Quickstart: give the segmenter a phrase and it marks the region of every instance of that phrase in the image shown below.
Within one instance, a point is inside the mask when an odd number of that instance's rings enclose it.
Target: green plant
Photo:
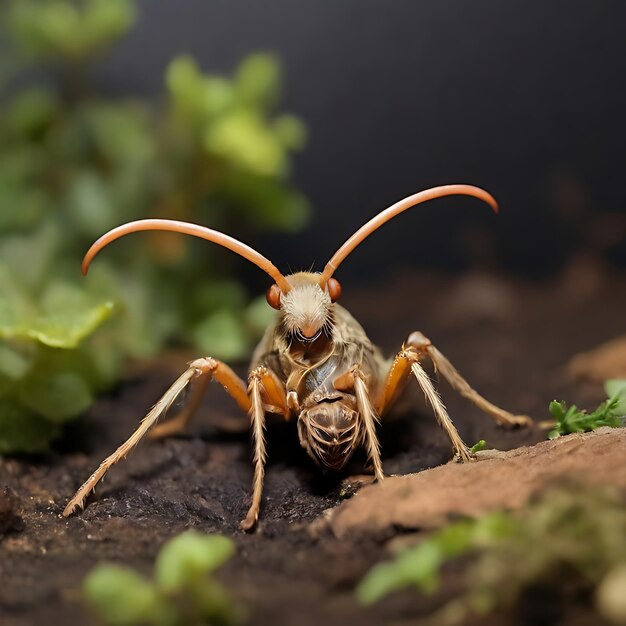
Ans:
[[[592,414],[580,409],[575,405],[569,406],[563,401],[551,401],[549,409],[555,420],[555,426],[548,434],[548,438],[552,439],[567,434],[591,431],[604,426],[613,427],[620,427],[626,417],[626,380],[610,380],[604,384],[608,399],[601,403]]]
[[[597,587],[597,609],[607,617],[618,614],[623,604],[613,603],[615,580],[622,580],[626,557],[626,509],[622,500],[608,491],[576,489],[550,489],[538,501],[515,513],[495,512],[478,519],[455,522],[435,532],[416,547],[402,552],[392,561],[376,565],[366,576],[356,590],[358,601],[367,606],[400,589],[413,588],[423,593],[431,593],[439,588],[442,566],[464,555],[474,555],[473,559],[458,562],[465,570],[463,593],[429,617],[429,622],[442,625],[459,623],[472,614],[484,615],[493,611],[515,605],[525,590],[536,585],[544,585],[556,591],[574,587],[589,591]]]
[[[470,448],[470,452],[473,453],[487,449],[487,444],[485,440],[481,439],[475,444]]]
[[[129,567],[111,564],[100,564],[88,575],[83,584],[83,591],[86,602],[91,608],[108,626],[150,625],[159,626],[226,626],[240,622],[243,617],[241,610],[236,607],[227,590],[214,579],[213,573],[233,556],[236,547],[230,539],[217,535],[203,535],[193,531],[187,531],[166,543],[157,556],[151,581]]]
[[[81,257],[97,236],[122,222],[145,217],[164,217],[195,221],[245,237],[246,232],[265,229],[296,230],[304,224],[309,210],[305,199],[288,184],[291,152],[304,145],[305,129],[295,116],[275,113],[280,87],[280,68],[273,54],[254,54],[243,61],[230,79],[203,73],[192,57],[176,57],[165,71],[165,93],[159,102],[100,96],[89,80],[92,66],[135,23],[137,13],[134,0],[7,0],[0,9],[3,62],[0,68],[0,453],[44,450],[64,422],[83,413],[98,392],[115,382],[126,359],[155,356],[166,343],[193,346],[197,352],[234,360],[246,356],[272,310],[257,303],[250,309],[246,293],[234,276],[229,255],[204,244],[165,234],[144,235],[111,247],[94,266],[87,280],[79,272]]]

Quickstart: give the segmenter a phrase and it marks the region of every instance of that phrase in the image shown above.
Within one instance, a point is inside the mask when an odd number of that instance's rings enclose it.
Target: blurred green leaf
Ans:
[[[453,559],[463,556],[463,560],[457,559],[457,580],[459,567],[465,572],[462,584],[451,601],[428,616],[428,623],[449,625],[465,623],[470,616],[479,617],[498,609],[509,609],[525,597],[525,592],[539,585],[561,601],[567,593],[588,593],[626,558],[626,508],[613,491],[594,488],[551,489],[527,506],[514,512],[493,512],[477,519],[454,522],[431,534],[417,546],[403,551],[393,560],[373,567],[357,588],[357,599],[364,604],[370,604],[397,590],[413,587],[422,592],[431,592],[437,588],[439,575],[444,565]]]
[[[49,90],[42,88],[31,88],[17,94],[11,103],[6,121],[11,131],[18,135],[29,136],[42,130],[51,123],[54,116],[58,112],[59,103],[55,94]]]
[[[81,364],[79,370],[86,380],[93,395],[106,390],[117,381],[124,364],[126,353],[117,345],[115,340],[118,333],[114,327],[105,332],[97,332],[86,340],[77,350],[67,351],[61,351],[51,348],[55,353],[63,352],[75,354],[75,361]],[[67,365],[68,369],[76,371],[76,366]]]
[[[130,568],[111,564],[104,564],[99,566],[88,575],[83,584],[83,591],[88,602],[99,614],[106,623],[112,626],[129,626],[145,624],[163,625],[176,623],[173,608],[161,599],[157,591],[150,582]]]
[[[34,358],[34,352],[28,345],[11,345],[5,341],[0,341],[0,374],[8,379],[15,381],[24,377],[32,365]]]
[[[117,349],[127,356],[137,359],[146,359],[154,356],[169,337],[174,329],[181,329],[181,318],[175,307],[176,302],[169,293],[172,289],[171,283],[160,284],[155,278],[153,269],[125,276],[121,276],[100,260],[90,271],[87,281],[97,289],[95,298],[107,294],[120,303],[115,310],[120,310],[114,322],[116,330]],[[124,342],[121,347],[118,342]]]
[[[245,338],[245,334],[241,315],[227,309],[221,309],[210,314],[194,328],[193,333],[194,342],[204,355],[211,356],[225,360],[238,360],[248,355],[248,343]]]
[[[307,132],[306,127],[302,121],[294,115],[284,114],[277,117],[273,124],[274,131],[278,139],[283,146],[291,150],[299,150],[303,148],[307,139]]]
[[[11,272],[7,266],[0,262],[0,339],[10,338],[15,334],[15,330],[25,318],[29,317],[33,309],[24,294],[18,287]]]
[[[54,256],[58,252],[62,235],[58,226],[47,219],[35,230],[28,233],[10,234],[0,239],[0,266],[10,275],[10,279],[15,285],[19,285],[23,288],[36,289],[41,287],[42,278],[49,272]]]
[[[295,231],[301,229],[308,219],[310,211],[309,203],[304,196],[275,179],[248,172],[234,171],[223,177],[221,182],[220,193],[233,205],[241,207],[255,207],[254,211],[250,214],[249,219],[254,225],[266,228],[279,228],[286,231]]]
[[[87,169],[87,171],[78,171],[69,185],[66,206],[69,216],[75,228],[79,228],[84,234],[95,238],[112,227],[111,219],[115,212],[109,192],[109,187],[103,178],[94,172]]]
[[[20,389],[19,398],[24,406],[54,423],[61,423],[83,413],[91,404],[93,400],[90,390],[84,379],[77,373],[68,371],[54,372],[40,371],[24,379]]]
[[[615,411],[620,415],[626,415],[626,379],[613,379],[605,381],[604,388],[606,393],[609,398],[616,398],[616,404]]]
[[[166,543],[159,553],[155,565],[155,579],[158,586],[161,590],[167,593],[178,591],[192,583],[202,576],[212,573],[231,558],[235,552],[235,546],[231,539],[218,535],[205,535],[192,531],[187,531]]]
[[[51,440],[55,438],[59,432],[58,426],[43,419],[19,404],[16,400],[8,398],[0,398],[0,454],[15,453],[36,453],[46,450]]]
[[[88,7],[83,18],[87,34],[85,38],[91,38],[90,47],[98,48],[123,35],[131,28],[135,20],[136,14],[134,3],[130,0],[87,0]]]
[[[197,287],[195,298],[199,313],[204,314],[210,313],[219,309],[226,309],[240,312],[245,308],[247,297],[245,290],[240,283],[230,280],[221,280],[217,279],[209,282],[206,281]]]
[[[241,622],[243,611],[235,605],[229,593],[210,575],[234,555],[234,543],[228,538],[217,535],[203,535],[194,531],[187,531],[167,542],[156,557],[154,583],[129,568],[105,564],[98,566],[88,575],[83,584],[83,592],[87,601],[99,618],[111,626],[149,625],[156,626],[179,626],[198,625],[228,626]]]
[[[106,302],[96,306],[78,311],[50,313],[36,318],[30,326],[21,330],[20,334],[31,338],[51,347],[69,349],[76,348],[82,340],[90,334],[107,319],[111,316],[114,308],[112,302]]]
[[[425,542],[416,550],[407,552],[399,557],[396,561],[376,565],[359,585],[356,592],[358,601],[365,605],[373,604],[388,594],[409,586],[415,586],[426,592],[434,590],[438,584],[438,571],[443,559],[440,549],[434,542]]]
[[[222,115],[212,124],[206,128],[204,135],[204,146],[207,151],[228,160],[233,164],[259,174],[267,176],[275,176],[283,173],[286,169],[287,161],[284,148],[275,135],[266,125],[257,111],[245,109],[235,109]]]
[[[238,67],[235,78],[235,83],[238,97],[241,102],[256,107],[267,107],[275,103],[278,97],[280,84],[280,66],[276,55],[267,53],[258,53],[248,56]]]
[[[5,151],[0,150],[0,181],[5,192],[25,194],[29,190],[24,187],[38,178],[47,165],[47,156],[45,150],[36,142],[32,142],[28,139],[21,138],[17,140],[6,141],[8,145]],[[9,213],[14,214],[18,212],[17,207],[22,204],[15,204],[10,207]],[[40,188],[37,193],[48,196],[44,190]]]
[[[105,321],[110,317],[114,309],[112,302],[106,302],[86,308],[81,309],[46,313],[38,316],[30,323],[24,320],[18,320],[14,317],[11,308],[2,306],[8,301],[0,299],[0,339],[29,338],[51,347],[67,349],[75,349],[88,336]]]
[[[27,0],[21,0],[21,2],[11,2],[9,16],[12,29],[25,51],[33,55],[61,52],[67,53],[71,48],[75,39],[75,34],[79,29],[79,13],[77,8],[68,2],[58,1],[50,1],[47,5]]]
[[[478,546],[487,547],[505,538],[512,536],[517,530],[517,523],[504,512],[493,512],[475,520],[465,520],[450,524],[430,536],[416,547],[402,552],[395,560],[381,563],[373,567],[357,588],[356,593],[358,601],[366,605],[374,603],[390,593],[409,587],[415,587],[425,593],[433,593],[439,587],[439,572],[444,563],[454,557],[461,555]]]
[[[175,58],[170,62],[166,69],[166,85],[176,106],[189,115],[194,115],[199,111],[200,97],[202,90],[202,80],[199,67],[194,58],[186,55]]]
[[[129,0],[84,0],[78,3],[70,0],[47,0],[43,2],[32,0],[11,0],[9,4],[8,19],[11,30],[25,53],[33,57],[58,56],[74,59],[81,59],[92,55],[128,31],[135,19],[134,3]]]
[[[228,80],[218,77],[203,76],[196,60],[189,56],[180,56],[171,61],[166,70],[166,84],[176,110],[180,113],[187,116],[196,124],[204,125],[210,122],[213,117],[227,111],[234,101],[234,89]]]
[[[113,163],[125,166],[138,162],[142,163],[152,159],[155,152],[154,138],[149,123],[149,114],[142,105],[131,103],[117,104],[99,103],[86,106],[83,111],[85,122],[98,151],[102,156]]]
[[[196,90],[200,81],[200,69],[195,59],[188,55],[184,55],[175,58],[167,65],[165,77],[167,87],[170,92],[175,98],[179,98],[183,101],[188,100],[191,105],[197,94]]]
[[[101,325],[110,318],[114,311],[114,304],[110,301],[91,303],[82,291],[63,283],[53,283],[47,290],[42,299],[42,312],[25,327],[19,328],[16,334],[34,339],[50,347],[69,349],[75,348]]]
[[[87,279],[80,277],[80,259],[96,238],[118,224],[147,217],[162,217],[195,221],[237,235],[237,227],[294,230],[303,226],[309,214],[306,200],[286,183],[292,151],[303,146],[305,127],[293,115],[273,114],[280,87],[280,68],[274,55],[253,55],[242,62],[232,78],[204,73],[192,56],[177,57],[166,70],[167,97],[158,102],[137,98],[104,98],[90,81],[91,58],[111,45],[130,28],[136,16],[136,0],[7,0],[0,9],[7,37],[4,50],[14,84],[0,106],[0,396],[43,423],[63,421],[83,412],[94,396],[117,379],[126,358],[144,359],[156,356],[166,343],[193,343],[195,350],[224,358],[244,358],[272,311],[247,307],[248,295],[224,267],[212,262],[212,253],[181,238],[145,234],[109,248],[96,260]]]
[[[36,226],[49,208],[49,198],[40,190],[30,187],[25,184],[17,184],[2,178],[3,173],[0,168],[0,231],[7,232],[24,230]],[[0,252],[0,262],[6,259],[6,252]]]

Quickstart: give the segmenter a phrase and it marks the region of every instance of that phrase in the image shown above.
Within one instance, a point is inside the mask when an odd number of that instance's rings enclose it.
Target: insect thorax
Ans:
[[[287,342],[279,324],[268,330],[253,357],[252,368],[262,365],[273,371],[284,385],[286,394],[295,393],[297,397],[297,424],[300,443],[318,465],[337,471],[344,467],[363,440],[362,418],[359,414],[353,388],[336,387],[336,381],[343,379],[355,366],[367,377],[372,393],[377,389],[384,360],[378,349],[372,344],[357,321],[342,307],[335,305],[332,335],[326,338],[322,336],[317,341],[307,345],[295,341]],[[319,342],[320,350],[315,350]]]

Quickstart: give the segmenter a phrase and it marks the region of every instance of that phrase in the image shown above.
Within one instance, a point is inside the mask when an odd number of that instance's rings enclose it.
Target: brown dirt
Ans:
[[[400,594],[364,612],[353,600],[353,586],[385,551],[381,536],[335,538],[329,531],[313,538],[309,524],[350,495],[337,477],[324,475],[308,461],[298,444],[293,424],[269,424],[269,462],[261,524],[256,534],[245,535],[237,529],[249,501],[251,477],[250,452],[246,433],[235,427],[226,433],[214,424],[236,421],[237,409],[215,388],[208,396],[203,413],[194,423],[189,436],[143,445],[113,472],[83,513],[66,520],[59,517],[65,502],[101,459],[123,440],[173,377],[172,371],[157,371],[127,382],[92,409],[83,422],[72,427],[54,453],[39,458],[0,460],[0,551],[0,623],[5,626],[47,623],[86,625],[95,623],[80,603],[80,582],[93,566],[104,559],[129,564],[147,573],[162,542],[187,528],[230,535],[237,541],[238,553],[219,575],[249,612],[254,625],[354,624],[377,626],[423,614],[434,601],[410,593]],[[625,332],[626,296],[622,276],[608,278],[600,292],[571,300],[558,284],[530,285],[477,275],[456,279],[430,274],[396,276],[387,286],[352,294],[346,289],[345,303],[386,350],[393,353],[412,330],[423,330],[482,393],[501,406],[545,420],[549,400],[562,397],[581,406],[593,406],[603,398],[601,387],[570,382],[563,371],[569,357]],[[450,447],[418,394],[412,391],[408,411],[381,429],[385,470],[389,475],[416,472],[450,460]],[[441,384],[443,395],[464,439],[471,444],[484,437],[490,445],[504,450],[538,442],[545,434],[537,428],[506,432]],[[584,607],[565,608],[564,619],[567,624],[599,623]],[[535,623],[549,608],[549,602],[540,602],[531,610],[527,607],[516,616],[516,623]],[[478,303],[467,296],[480,287]],[[351,472],[363,471],[356,460]]]

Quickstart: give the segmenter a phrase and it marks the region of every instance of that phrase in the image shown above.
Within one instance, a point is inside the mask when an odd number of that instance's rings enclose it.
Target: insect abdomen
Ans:
[[[334,470],[341,470],[349,460],[357,446],[361,436],[359,418],[358,413],[348,398],[325,401],[315,404],[301,412],[298,421],[298,429],[301,443],[313,459],[322,466]]]

